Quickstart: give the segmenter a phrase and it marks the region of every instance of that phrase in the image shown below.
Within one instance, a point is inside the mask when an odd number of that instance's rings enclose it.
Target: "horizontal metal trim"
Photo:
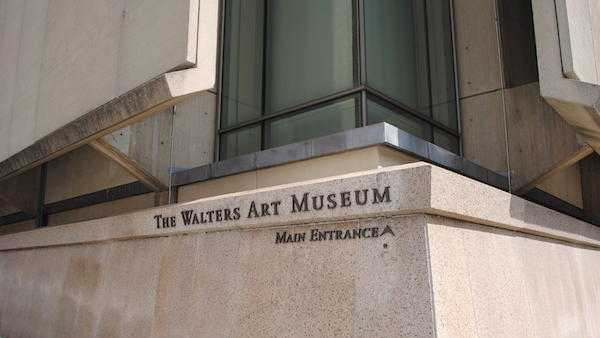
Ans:
[[[44,207],[45,214],[49,215],[72,210],[117,200],[125,198],[153,192],[153,191],[140,182],[139,181],[103,190],[80,196],[52,203],[46,204]]]
[[[9,215],[0,216],[0,226],[2,226],[21,222],[31,220],[35,220],[35,217],[27,213],[22,212],[18,212],[18,213],[9,214]]]
[[[455,137],[460,138],[459,132],[448,127],[439,122],[392,98],[384,94],[369,86],[362,85],[315,100],[310,101],[293,107],[282,110],[272,114],[264,115],[258,118],[253,119],[228,127],[219,129],[219,134],[225,133],[238,130],[270,120],[288,115],[293,115],[300,112],[311,109],[330,102],[365,91],[370,95],[375,96],[391,105],[396,109],[408,114]]]
[[[587,215],[584,210],[540,189],[534,188],[521,197],[522,197],[532,202],[563,213],[570,216],[584,221],[597,226],[600,226],[600,219],[594,218]]]
[[[380,123],[373,125],[352,129],[335,134],[283,146],[241,156],[206,165],[177,172],[173,174],[173,182],[174,186],[180,186],[245,172],[317,157],[379,145],[389,146],[420,159],[459,173],[508,192],[508,179],[494,172],[479,166],[445,149],[406,132],[387,123]]]
[[[375,96],[382,100],[387,102],[393,106],[397,109],[409,114],[414,117],[427,123],[452,135],[458,138],[461,136],[457,131],[450,128],[437,121],[398,101],[371,87],[367,85],[366,89],[368,94]]]
[[[258,118],[253,119],[228,127],[219,129],[219,133],[225,133],[243,128],[269,120],[277,118],[286,115],[290,115],[333,101],[337,100],[344,97],[353,95],[365,90],[365,86],[359,86],[330,95],[282,110],[271,114],[266,114]]]

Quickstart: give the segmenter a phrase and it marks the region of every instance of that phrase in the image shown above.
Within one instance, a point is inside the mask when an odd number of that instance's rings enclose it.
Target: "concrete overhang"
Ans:
[[[215,86],[215,67],[210,68],[194,68],[166,73],[88,112],[79,118],[37,141],[30,146],[0,163],[0,181],[7,179],[59,156],[76,148],[113,132],[133,123],[140,121],[155,113],[174,105],[188,97],[206,91],[213,91]]]
[[[600,1],[596,0],[585,1],[559,0],[532,0],[533,8],[538,60],[541,95],[549,102],[566,121],[574,127],[583,141],[593,147],[595,151],[600,153],[600,82],[598,78],[597,67],[600,63],[600,45],[594,51],[594,43],[600,43],[600,35],[596,36],[594,32],[600,34],[600,26],[594,22],[592,12],[600,10]],[[590,40],[591,45],[587,45],[581,41]],[[581,31],[581,27],[587,25],[589,29]]]
[[[65,121],[61,127],[35,138],[18,152],[9,152],[0,163],[0,182],[17,175],[109,134],[164,110],[193,95],[215,91],[217,62],[219,0],[193,0],[188,2],[184,1],[177,2],[179,11],[174,10],[164,17],[150,10],[151,6],[140,7],[130,13],[123,12],[124,18],[129,19],[127,32],[120,32],[116,36],[129,34],[130,47],[140,49],[139,54],[152,59],[155,55],[146,54],[145,49],[155,37],[156,30],[165,29],[164,25],[183,13],[190,16],[181,19],[182,23],[176,39],[171,36],[167,40],[179,42],[177,51],[171,51],[171,54],[182,53],[186,54],[186,62],[177,59],[167,65],[172,68],[149,67],[131,70],[138,63],[146,67],[156,62],[135,57],[135,52],[130,58],[134,66],[127,63],[121,66],[128,72],[136,71],[140,81],[136,82],[131,79],[113,94],[94,97],[99,102],[75,112],[68,112],[77,118]],[[77,88],[77,81],[81,81],[82,70],[78,68],[71,72],[77,76],[66,77],[66,81],[71,80],[70,91],[58,91],[64,96],[85,96],[83,92],[73,92],[72,88]],[[116,69],[105,69],[110,76],[119,77],[120,73],[112,74]],[[141,17],[136,21],[128,17],[135,14]],[[162,17],[160,22],[143,19]],[[111,56],[114,50],[103,50]],[[155,53],[164,58],[165,54]],[[21,35],[15,39],[24,39]],[[43,114],[48,109],[42,108]],[[155,5],[154,10],[161,9]],[[160,46],[159,50],[168,46]],[[34,16],[31,20],[39,19]]]

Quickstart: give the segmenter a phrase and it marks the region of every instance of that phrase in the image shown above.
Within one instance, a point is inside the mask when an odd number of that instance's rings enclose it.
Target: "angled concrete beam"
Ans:
[[[41,139],[17,154],[0,163],[0,181],[7,179],[59,156],[76,148],[136,122],[140,121],[177,103],[192,95],[205,91],[213,91],[215,80],[215,68],[195,68],[166,73],[87,113],[81,117]]]
[[[567,157],[556,163],[541,174],[515,189],[517,195],[523,195],[525,194],[553,176],[570,167],[585,158],[594,153],[594,149],[589,145],[585,144],[577,151],[572,153]]]
[[[126,171],[145,185],[154,191],[162,191],[167,190],[168,186],[143,168],[137,162],[133,160],[126,154],[122,152],[117,148],[102,139],[98,139],[90,142],[89,145],[93,148],[101,153],[108,158],[114,161],[123,167]]]

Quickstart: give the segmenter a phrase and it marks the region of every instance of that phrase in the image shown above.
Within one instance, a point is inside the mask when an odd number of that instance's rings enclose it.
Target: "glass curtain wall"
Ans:
[[[220,123],[220,158],[224,159],[374,123],[387,122],[417,136],[458,153],[459,147],[450,0],[225,0],[224,15]]]

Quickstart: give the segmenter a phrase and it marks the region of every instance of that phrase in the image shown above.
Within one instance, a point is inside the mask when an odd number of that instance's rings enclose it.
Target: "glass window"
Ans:
[[[226,128],[261,116],[262,110],[263,56],[264,0],[230,0],[226,2],[225,18],[227,25],[224,36],[224,42],[222,88],[221,126]]]
[[[221,159],[227,158],[325,135],[364,125],[385,122],[455,152],[459,151],[459,142],[450,0],[226,0],[225,4],[220,116]],[[367,121],[361,120],[364,113]],[[367,102],[359,102],[368,97]]]
[[[351,88],[354,83],[352,0],[272,0],[268,2],[268,20],[267,31],[268,41],[266,69],[267,86],[266,91],[267,113],[271,113]]]
[[[437,128],[434,128],[434,143],[454,153],[459,153],[459,143],[458,139],[454,136]]]
[[[365,0],[365,37],[367,84],[390,97],[418,111],[429,115],[429,91],[428,66],[424,19],[425,1],[421,0]]]
[[[223,159],[234,157],[250,153],[256,152],[261,150],[261,125],[256,125],[254,126],[240,129],[222,134],[220,142],[220,157]]]
[[[267,124],[268,136],[268,147],[275,147],[335,133],[356,127],[356,114],[359,98],[350,98],[308,111],[284,118],[275,119]]]
[[[450,128],[457,130],[457,116],[454,71],[454,60],[452,44],[452,29],[450,17],[450,2],[438,0],[365,0],[365,44],[367,84],[385,95],[414,110],[428,116]]]
[[[371,100],[367,100],[368,122],[369,125],[382,122],[386,122],[395,126],[398,128],[428,141],[432,141],[432,128],[427,123],[416,118],[407,113],[398,112],[386,107]]]
[[[452,33],[452,27],[450,1],[431,0],[426,2],[427,6],[428,38],[429,46],[428,50],[430,63],[431,108],[434,119],[449,128],[456,131],[458,130],[458,115],[456,95],[456,89]]]

